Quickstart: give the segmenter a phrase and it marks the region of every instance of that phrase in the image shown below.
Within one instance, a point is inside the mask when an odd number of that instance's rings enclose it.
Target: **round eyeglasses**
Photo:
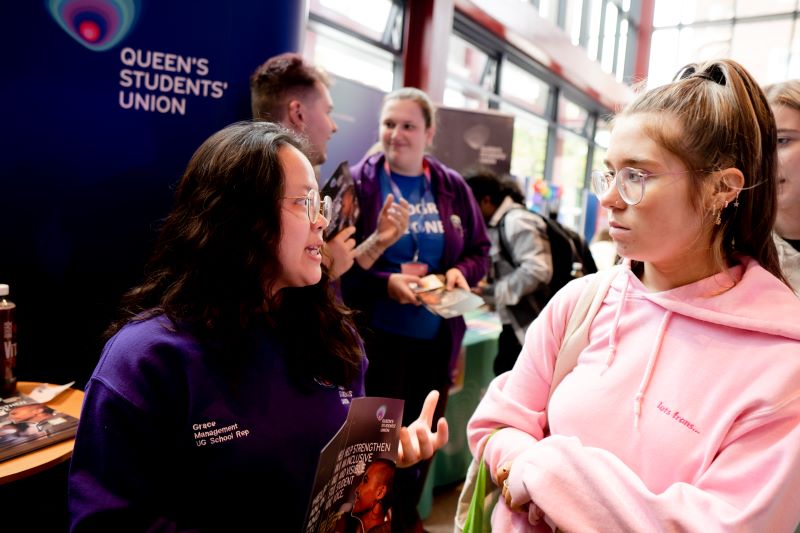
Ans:
[[[674,172],[654,173],[649,173],[642,170],[629,167],[624,167],[615,172],[611,171],[606,171],[594,170],[591,175],[591,179],[592,191],[599,197],[606,193],[611,188],[612,182],[616,182],[616,187],[621,197],[625,203],[632,206],[640,203],[644,197],[646,180],[650,178],[665,175],[670,175],[683,174],[691,172],[690,170]]]
[[[320,197],[319,191],[315,189],[309,189],[307,196],[285,196],[286,199],[304,200],[309,221],[312,225],[316,223],[320,214],[329,222],[331,221],[333,206],[333,202],[330,196]]]

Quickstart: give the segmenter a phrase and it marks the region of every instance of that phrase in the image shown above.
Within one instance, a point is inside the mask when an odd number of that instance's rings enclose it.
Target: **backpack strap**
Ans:
[[[544,215],[541,215],[548,227],[548,235],[552,233],[558,236],[568,244],[570,248],[571,260],[570,265],[571,271],[570,273],[572,278],[580,277],[587,273],[584,268],[582,256],[576,245],[576,239],[580,240],[580,234],[563,225],[556,220]]]
[[[556,360],[548,398],[548,404],[556,388],[567,374],[575,368],[579,354],[588,346],[588,337],[589,327],[603,302],[611,284],[619,271],[615,267],[595,274],[583,289],[568,320],[564,336]]]
[[[520,207],[512,207],[505,212],[498,222],[497,226],[498,230],[500,252],[504,259],[515,268],[519,268],[519,264],[515,259],[511,251],[511,246],[508,240],[505,230],[505,219],[509,212],[516,209],[524,209]]]

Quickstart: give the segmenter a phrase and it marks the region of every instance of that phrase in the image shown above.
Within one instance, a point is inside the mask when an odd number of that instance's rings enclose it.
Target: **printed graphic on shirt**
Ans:
[[[217,421],[211,420],[192,424],[193,437],[197,447],[218,445],[236,439],[249,437],[251,430],[243,428],[237,423],[226,425],[219,425]]]
[[[343,405],[350,405],[353,395],[352,391],[340,386],[339,389],[339,394],[340,400]]]
[[[321,377],[315,377],[314,380],[317,384],[323,387],[331,389],[337,388],[340,400],[343,405],[349,405],[353,397],[352,391],[342,386],[337,386],[329,380],[325,379]]]
[[[691,422],[682,415],[681,415],[680,411],[673,411],[673,409],[659,401],[657,408],[664,414],[671,417],[674,421],[684,426],[695,433],[699,434],[700,432],[692,422]]]
[[[422,201],[410,205],[409,224],[407,233],[416,234],[444,234],[444,228],[440,218],[437,205],[431,201]]]

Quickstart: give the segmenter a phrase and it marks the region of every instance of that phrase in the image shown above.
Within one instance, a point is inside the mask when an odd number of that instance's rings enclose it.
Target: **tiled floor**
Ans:
[[[455,511],[457,502],[461,489],[461,483],[454,486],[435,491],[433,503],[429,517],[424,522],[425,530],[430,533],[453,533]]]

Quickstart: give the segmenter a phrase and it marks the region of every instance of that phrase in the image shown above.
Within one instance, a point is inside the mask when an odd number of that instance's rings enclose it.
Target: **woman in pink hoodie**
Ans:
[[[688,531],[793,531],[800,517],[800,303],[783,278],[771,233],[776,211],[776,126],[765,97],[755,80],[735,61],[721,60],[685,67],[673,83],[642,94],[616,117],[603,171],[593,172],[593,187],[608,214],[610,233],[625,264],[613,267],[613,281],[590,327],[588,343],[572,372],[561,382],[545,411],[554,366],[568,319],[589,277],[572,281],[554,298],[528,330],[522,352],[513,370],[494,379],[468,426],[469,445],[475,455],[485,445],[484,458],[494,481],[504,488],[492,516],[493,531],[592,531],[613,532]]]

